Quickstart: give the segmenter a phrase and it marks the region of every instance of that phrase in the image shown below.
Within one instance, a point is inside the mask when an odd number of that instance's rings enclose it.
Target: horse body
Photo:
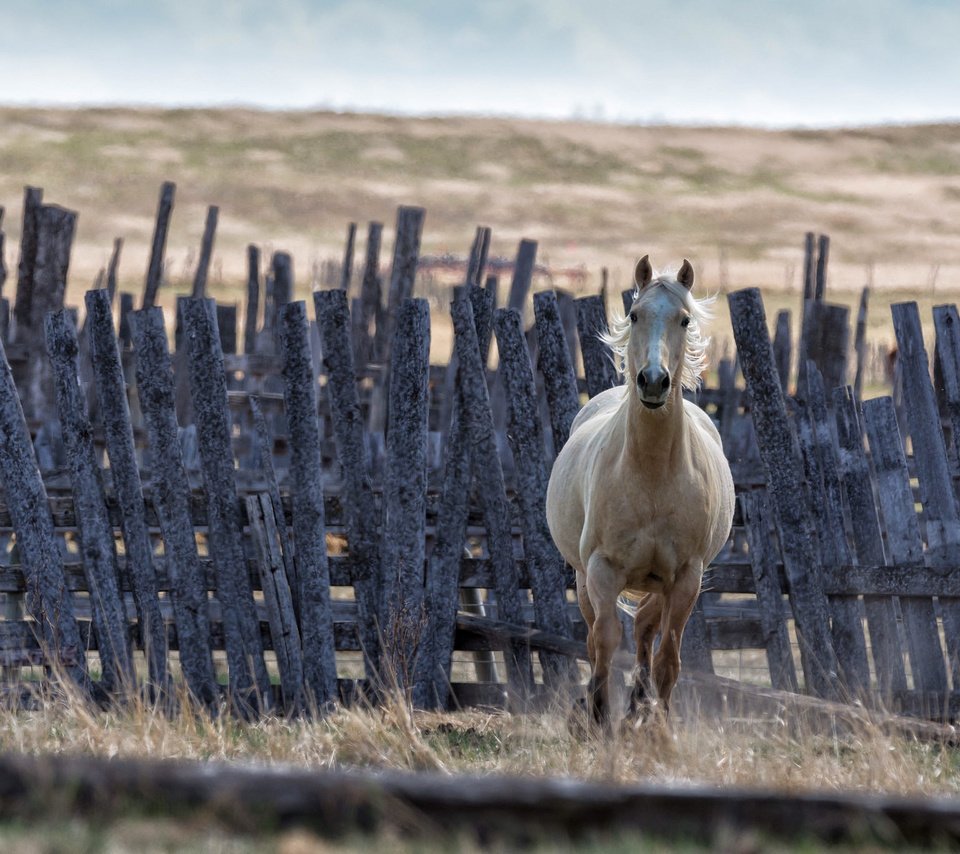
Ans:
[[[591,399],[574,420],[568,440],[554,464],[547,493],[547,519],[560,554],[576,569],[578,600],[587,625],[592,674],[587,703],[598,722],[610,719],[609,679],[611,660],[623,634],[616,610],[621,593],[636,601],[637,668],[630,708],[639,713],[655,692],[666,708],[680,668],[679,652],[683,629],[697,599],[704,569],[726,543],[732,520],[735,489],[716,429],[704,411],[682,398],[681,376],[687,384],[696,378],[684,373],[688,347],[685,318],[698,309],[674,280],[660,289],[643,270],[638,264],[638,290],[628,335],[623,329],[621,353],[625,356],[628,381]],[[654,655],[652,643],[659,630],[662,642]]]

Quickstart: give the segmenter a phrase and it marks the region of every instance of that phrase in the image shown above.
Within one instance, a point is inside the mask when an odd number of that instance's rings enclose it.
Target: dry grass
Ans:
[[[185,712],[171,716],[141,701],[109,710],[96,709],[76,697],[49,694],[36,712],[13,708],[0,711],[0,750],[34,754],[63,752],[111,757],[137,757],[279,763],[319,769],[349,767],[449,773],[561,776],[617,783],[650,782],[756,787],[785,791],[851,791],[950,796],[960,791],[960,753],[949,745],[894,735],[864,714],[825,733],[794,721],[679,717],[667,725],[651,723],[639,732],[602,737],[567,733],[566,708],[538,714],[510,714],[501,712],[415,713],[395,697],[380,707],[341,709],[321,720],[267,718],[249,724],[224,714],[215,719]]]

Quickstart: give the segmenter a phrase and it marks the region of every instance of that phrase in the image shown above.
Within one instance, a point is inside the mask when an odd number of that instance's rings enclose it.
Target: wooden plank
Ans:
[[[162,281],[165,249],[170,219],[172,212],[176,187],[173,182],[164,182],[161,186],[148,266],[141,308],[146,309],[153,307],[156,303],[157,294]]]
[[[278,334],[280,351],[283,363],[284,399],[290,435],[295,556],[300,587],[299,594],[300,628],[303,647],[303,667],[307,701],[321,708],[336,699],[336,666],[330,605],[330,584],[325,539],[325,522],[317,411],[316,386],[314,382],[305,302],[289,302],[280,309]]]
[[[510,530],[510,518],[500,460],[496,447],[492,417],[470,300],[458,300],[451,305],[455,336],[455,349],[460,366],[460,387],[462,395],[462,414],[467,426],[467,433],[475,463],[473,472],[487,529],[487,546],[494,567],[498,609],[501,618],[509,622],[520,623],[522,619]],[[508,679],[512,690],[521,701],[525,698],[533,681],[529,650],[514,645],[504,650]]]
[[[314,305],[323,344],[324,363],[328,376],[327,390],[329,394],[334,433],[343,481],[343,502],[351,560],[351,578],[356,598],[360,604],[365,663],[368,678],[374,678],[379,666],[379,637],[377,580],[380,563],[377,529],[379,518],[376,513],[373,494],[370,485],[370,469],[364,453],[363,426],[350,339],[350,320],[345,292],[337,290],[314,292]]]
[[[538,247],[537,242],[529,239],[522,239],[519,244],[515,260],[512,280],[508,298],[508,307],[519,312],[522,322],[525,314],[528,295],[532,286],[532,281]]]
[[[898,362],[902,371],[906,421],[909,427],[924,516],[927,547],[925,558],[928,565],[949,570],[957,566],[960,556],[960,519],[948,463],[941,422],[929,371],[929,365],[916,302],[894,304],[891,308],[898,347]],[[943,620],[949,666],[953,684],[960,685],[960,602],[940,601],[940,608]],[[941,356],[941,365],[952,359],[960,359],[960,354],[949,352],[949,344],[945,339]]]
[[[389,362],[394,332],[398,319],[398,313],[402,302],[412,297],[418,263],[421,237],[425,213],[424,208],[405,206],[400,206],[397,211],[396,234],[383,329],[378,321],[376,349],[378,357],[385,362]]]
[[[153,504],[163,536],[165,560],[173,561],[178,570],[173,575],[172,590],[177,633],[181,643],[180,662],[189,689],[198,703],[212,710],[219,703],[209,641],[206,585],[197,554],[193,521],[191,517],[189,484],[177,435],[172,368],[162,310],[155,307],[131,314],[136,351],[136,374],[139,397],[154,463],[152,479]]]
[[[4,440],[0,442],[0,489],[4,494],[17,540],[19,554],[27,581],[26,605],[45,649],[56,653],[56,658],[66,673],[85,692],[89,685],[80,637],[70,597],[66,590],[61,554],[48,508],[47,497],[17,391],[3,345],[0,342],[0,433]]]
[[[849,510],[856,563],[877,565],[884,562],[883,538],[873,494],[873,487],[864,446],[864,438],[853,388],[848,386],[833,390],[834,412],[837,426],[839,474]],[[894,693],[906,690],[907,684],[901,645],[897,629],[896,605],[891,598],[865,595],[863,599],[879,693],[884,702],[889,702]]]
[[[474,239],[468,258],[466,280],[467,284],[483,285],[484,275],[491,237],[491,231],[489,227],[477,226]]]
[[[514,309],[497,310],[494,320],[499,354],[499,370],[503,380],[509,407],[509,438],[516,471],[516,488],[523,531],[523,547],[532,589],[537,626],[560,636],[570,636],[570,626],[566,614],[565,576],[563,560],[553,543],[546,523],[545,506],[547,475],[542,426],[539,416],[534,375],[522,329],[520,316]],[[566,660],[548,657],[543,661],[546,683],[551,684],[569,680],[573,675]]]
[[[765,495],[757,492],[740,493],[739,501],[746,524],[746,530],[750,551],[750,563],[756,588],[758,608],[765,642],[765,648],[772,685],[779,690],[798,691],[798,684],[783,605],[782,592],[775,564],[776,555],[770,537],[772,526],[769,515],[768,501]]]
[[[823,566],[847,565],[852,562],[846,537],[843,504],[837,457],[827,415],[823,380],[815,363],[810,359],[805,373],[804,396],[797,399],[797,434],[804,461],[808,499],[816,527]],[[861,607],[858,597],[834,597],[829,598],[832,641],[841,669],[845,687],[851,697],[865,699],[870,691],[870,678]]]
[[[355,365],[364,366],[374,357],[374,332],[371,328],[374,323],[379,323],[378,318],[381,312],[382,288],[379,272],[379,262],[383,224],[371,221],[368,225],[364,267],[362,275],[360,301],[361,311],[359,326],[362,331],[360,339],[354,341],[355,355]]]
[[[349,222],[347,230],[347,236],[341,270],[340,289],[345,292],[349,292],[353,273],[354,249],[357,226],[356,222]]]
[[[106,690],[118,695],[137,690],[120,593],[113,529],[106,512],[103,484],[92,441],[92,431],[78,377],[77,353],[79,348],[73,323],[65,310],[48,313],[45,323],[46,345],[53,371],[58,412],[78,516],[81,554],[93,606],[93,619],[98,638],[103,683]]]
[[[761,296],[757,288],[738,290],[728,296],[735,339],[751,402],[751,412],[773,502],[784,562],[791,585],[790,595],[800,641],[801,658],[808,688],[823,698],[837,696],[838,663],[829,633],[828,603],[822,589],[821,564],[816,534],[810,514],[797,441],[789,425],[783,393],[778,379]]]
[[[429,628],[418,664],[418,671],[414,695],[414,703],[421,708],[446,707],[451,679],[451,659],[454,648],[461,561],[466,540],[472,468],[472,459],[468,437],[468,427],[459,380],[451,385],[451,404],[449,428],[445,435],[442,490],[435,543],[428,563],[425,591]],[[447,370],[459,373],[458,363],[453,357]]]
[[[816,278],[814,298],[817,302],[822,302],[825,297],[827,281],[827,270],[829,254],[830,240],[829,235],[821,234],[818,239],[818,250],[816,268]]]
[[[430,337],[429,303],[421,299],[408,299],[399,304],[395,337],[390,368],[389,429],[387,436],[387,466],[380,552],[381,626],[384,642],[384,667],[389,666],[398,685],[403,688],[413,687],[418,646],[422,640],[426,509],[426,447],[429,397],[428,376]]]
[[[206,297],[206,286],[212,254],[219,213],[219,208],[211,204],[207,210],[199,257],[194,277],[191,296],[194,300]]]
[[[250,527],[259,560],[257,561],[270,629],[273,649],[276,654],[285,714],[293,714],[303,708],[304,675],[300,636],[290,588],[287,579],[279,536],[270,495],[265,493],[249,495],[245,499]]]
[[[256,437],[256,463],[262,472],[271,501],[275,518],[278,522],[278,532],[288,586],[290,590],[295,615],[299,625],[300,615],[300,605],[299,596],[301,587],[293,547],[293,542],[290,538],[288,522],[272,457],[272,438],[269,433],[265,419],[256,397],[251,397],[249,401]]]
[[[542,374],[549,408],[554,451],[555,456],[559,453],[568,438],[570,427],[580,407],[575,371],[567,350],[555,293],[550,290],[534,294],[534,306],[538,352],[538,368]]]
[[[244,354],[253,354],[256,350],[257,326],[260,302],[261,281],[260,270],[261,257],[259,248],[251,243],[247,248],[247,264],[248,270],[246,294],[246,307],[244,319]]]
[[[924,551],[906,462],[892,398],[882,397],[864,402],[862,412],[870,449],[870,457],[889,558],[893,563],[917,566],[918,573],[923,566]],[[944,692],[947,683],[946,672],[933,602],[927,599],[910,597],[901,599],[901,607],[914,687],[920,692]],[[903,574],[908,579],[912,576],[908,571]]]
[[[119,237],[114,239],[114,247],[107,267],[106,284],[106,288],[112,304],[117,291],[118,283],[118,272],[120,257],[124,243],[123,238]]]
[[[237,511],[235,471],[230,439],[230,429],[223,361],[216,322],[215,305],[212,300],[186,299],[181,304],[184,335],[187,345],[189,382],[200,456],[208,506],[210,547],[217,573],[217,597],[225,609],[231,701],[240,715],[258,709],[259,698],[268,696],[269,679],[256,626],[252,592],[246,574],[239,571],[244,561],[241,520]]]
[[[866,286],[862,290],[858,308],[855,332],[854,349],[856,360],[856,372],[853,387],[854,395],[857,400],[862,399],[863,380],[865,373],[867,357],[867,344],[866,340],[870,287]]]
[[[39,215],[42,204],[43,191],[39,188],[27,186],[24,190],[24,194],[19,252],[17,289],[13,311],[17,325],[31,329],[31,312],[30,308],[33,297],[35,268],[39,234]]]
[[[606,310],[601,296],[593,295],[576,299],[577,315],[577,327],[587,386],[588,397],[592,397],[620,383],[620,378],[608,347],[599,336],[607,332],[607,323]]]
[[[773,345],[777,372],[784,394],[788,393],[788,389],[792,352],[791,316],[789,309],[779,310],[776,317],[774,341]]]

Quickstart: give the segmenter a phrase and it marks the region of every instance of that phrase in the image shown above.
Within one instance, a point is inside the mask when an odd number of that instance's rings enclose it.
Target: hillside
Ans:
[[[71,274],[71,300],[75,300],[107,260],[114,236],[125,238],[120,287],[140,293],[159,185],[165,178],[177,182],[177,202],[167,251],[171,281],[189,277],[202,231],[206,204],[222,208],[211,279],[215,290],[229,290],[241,281],[248,241],[294,253],[300,297],[306,294],[315,264],[341,255],[347,221],[363,223],[373,218],[386,222],[385,253],[391,251],[394,210],[401,202],[426,206],[425,253],[466,252],[477,223],[493,226],[493,255],[511,255],[523,235],[540,241],[540,259],[556,267],[583,265],[594,284],[603,265],[610,267],[613,287],[625,286],[635,257],[649,251],[656,265],[689,256],[709,289],[757,284],[772,290],[799,286],[803,232],[826,231],[832,236],[831,288],[856,290],[870,278],[880,287],[947,291],[960,283],[960,125],[913,126],[825,131],[767,131],[739,128],[640,127],[486,118],[417,118],[237,110],[42,109],[0,108],[0,205],[6,206],[7,264],[15,268],[23,185],[43,186],[46,199],[81,212]]]

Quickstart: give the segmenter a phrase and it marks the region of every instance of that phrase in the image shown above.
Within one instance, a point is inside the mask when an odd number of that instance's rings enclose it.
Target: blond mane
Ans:
[[[702,373],[706,365],[706,352],[710,339],[703,334],[703,325],[713,318],[711,307],[716,299],[715,295],[696,300],[687,289],[676,281],[675,274],[670,271],[657,274],[642,291],[637,287],[633,294],[633,303],[645,298],[657,288],[662,287],[681,300],[690,314],[691,320],[687,330],[687,344],[681,375],[682,388],[693,391],[699,387]],[[601,340],[610,347],[614,363],[621,376],[626,373],[626,354],[632,323],[622,311],[615,310],[607,332],[600,335]]]

